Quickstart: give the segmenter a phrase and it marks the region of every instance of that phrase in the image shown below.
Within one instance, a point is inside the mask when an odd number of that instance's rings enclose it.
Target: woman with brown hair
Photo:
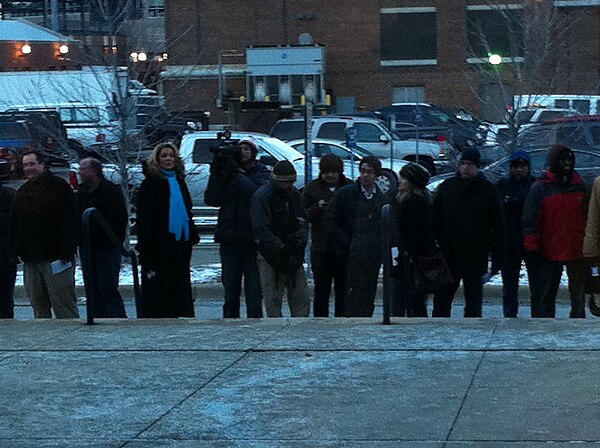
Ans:
[[[192,206],[190,195],[184,179],[184,166],[178,154],[178,149],[173,143],[161,143],[154,148],[144,167],[145,178],[140,187],[137,200],[137,229],[138,241],[137,248],[139,252],[142,269],[142,290],[140,318],[161,318],[194,317],[194,306],[192,296],[190,274],[190,263],[192,248],[199,240],[193,221],[191,212]]]

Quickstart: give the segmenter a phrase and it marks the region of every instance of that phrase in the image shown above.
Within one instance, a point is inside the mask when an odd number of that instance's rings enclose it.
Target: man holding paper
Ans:
[[[32,150],[24,152],[22,159],[23,173],[28,180],[17,192],[10,220],[10,232],[16,255],[23,261],[24,285],[31,302],[35,318],[52,318],[52,310],[57,318],[79,318],[74,287],[74,260],[76,249],[77,212],[74,194],[67,182],[47,170],[42,153]]]

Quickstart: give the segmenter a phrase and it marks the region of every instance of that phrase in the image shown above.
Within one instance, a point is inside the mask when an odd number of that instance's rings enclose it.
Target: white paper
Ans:
[[[394,266],[398,266],[399,262],[398,264],[399,249],[396,247],[392,247],[391,249],[392,261],[392,265]]]
[[[50,263],[51,273],[54,275],[62,272],[72,267],[73,263],[71,261],[65,262],[61,260],[55,260],[54,262]]]

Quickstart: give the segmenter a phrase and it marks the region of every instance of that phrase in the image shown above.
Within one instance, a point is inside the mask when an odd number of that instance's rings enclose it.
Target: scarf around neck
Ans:
[[[180,241],[183,237],[185,241],[189,241],[189,219],[179,184],[176,177],[176,172],[173,170],[167,170],[161,169],[161,172],[164,174],[169,186],[170,195],[169,202],[169,232],[174,235],[176,241]]]

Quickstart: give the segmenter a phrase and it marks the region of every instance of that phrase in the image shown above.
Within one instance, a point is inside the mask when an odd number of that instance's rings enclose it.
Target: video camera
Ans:
[[[211,164],[211,173],[221,175],[237,171],[240,163],[241,155],[241,151],[237,145],[237,141],[231,139],[231,131],[226,130],[217,133],[217,145],[209,147],[209,151],[213,154],[213,160]]]

